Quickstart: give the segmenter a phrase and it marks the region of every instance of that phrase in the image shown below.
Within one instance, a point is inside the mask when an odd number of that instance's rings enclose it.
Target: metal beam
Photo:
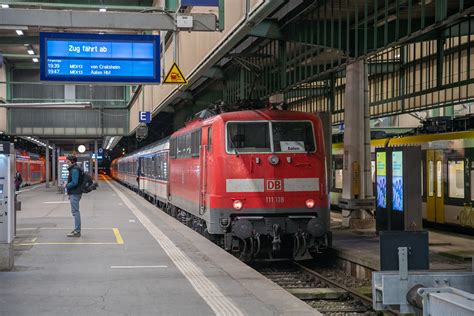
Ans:
[[[146,12],[142,13],[130,12],[107,12],[71,10],[45,10],[41,9],[37,10],[21,9],[9,8],[11,9],[0,10],[0,26],[20,26],[91,29],[111,29],[134,30],[143,30],[152,31],[157,30],[166,31],[170,30],[175,32],[177,29],[173,14],[162,12]],[[193,18],[193,26],[192,31],[216,31],[216,16],[213,14],[190,14]]]
[[[43,8],[66,9],[95,9],[106,8],[107,10],[120,11],[141,11],[149,9],[150,10],[156,9],[156,7],[149,6],[145,6],[137,5],[139,1],[121,0],[123,1],[100,1],[100,4],[96,4],[84,3],[87,1],[67,1],[73,3],[50,3],[42,1],[34,1],[12,0],[2,0],[1,4],[7,4],[14,7],[39,7]],[[114,4],[111,5],[107,2],[111,2]]]
[[[32,45],[35,44],[39,44],[39,37],[35,36],[2,36],[4,37],[0,37],[0,45],[19,45],[28,44]]]

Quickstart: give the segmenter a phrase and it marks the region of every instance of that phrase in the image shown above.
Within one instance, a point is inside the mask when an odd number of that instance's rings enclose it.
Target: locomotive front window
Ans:
[[[311,152],[315,151],[315,144],[312,124],[309,122],[272,122],[273,142],[275,152]]]
[[[269,122],[230,122],[227,127],[227,136],[228,140],[227,144],[229,152],[234,152],[238,153],[245,152],[270,152],[271,148],[269,128]]]

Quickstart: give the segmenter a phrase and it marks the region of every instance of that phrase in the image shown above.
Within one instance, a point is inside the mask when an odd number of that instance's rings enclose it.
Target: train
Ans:
[[[453,130],[445,127],[454,125],[443,122],[440,128],[432,124],[428,130],[423,128],[405,135],[375,139],[371,141],[372,182],[375,193],[375,156],[374,152],[376,147],[411,145],[420,145],[422,150],[421,171],[422,212],[425,225],[449,229],[461,232],[474,233],[474,130]],[[342,196],[343,152],[343,143],[333,143],[332,148],[332,175],[330,201],[332,210],[339,210],[339,200]],[[455,122],[466,121],[459,119]],[[474,117],[469,116],[471,121]]]
[[[212,240],[244,261],[263,259],[274,260],[281,258],[303,259],[318,255],[331,245],[331,234],[329,230],[329,187],[327,181],[326,159],[322,123],[318,116],[314,114],[265,108],[224,112],[204,110],[169,137],[112,161],[110,171],[113,178],[141,194],[170,215]]]
[[[23,150],[17,149],[16,152],[16,171],[20,173],[22,178],[22,182],[21,187],[26,186],[38,184],[44,182],[46,179],[46,175],[45,158],[37,154],[32,153]]]

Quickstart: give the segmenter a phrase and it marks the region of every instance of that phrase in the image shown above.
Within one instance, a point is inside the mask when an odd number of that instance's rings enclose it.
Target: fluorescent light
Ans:
[[[33,60],[32,58],[33,62],[37,63],[38,62],[38,58],[33,58]]]
[[[5,9],[10,7],[9,6],[8,4],[7,4],[1,4],[1,8]]]
[[[17,35],[21,36],[24,35],[23,31],[18,29],[16,31]]]
[[[99,12],[105,12],[108,10],[105,8],[101,8],[100,7]]]
[[[28,49],[28,51],[27,51],[29,55],[34,55],[35,53],[33,49]]]

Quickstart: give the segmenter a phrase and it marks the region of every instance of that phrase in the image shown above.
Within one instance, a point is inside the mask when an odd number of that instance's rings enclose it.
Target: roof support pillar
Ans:
[[[343,220],[342,224],[344,227],[359,228],[365,228],[374,224],[373,216],[369,216],[370,212],[374,207],[374,202],[371,178],[370,139],[370,118],[368,96],[368,68],[365,60],[359,60],[349,64],[346,70],[345,113],[343,184],[343,191],[341,205],[343,212]]]
[[[46,188],[49,188],[50,186],[50,159],[49,144],[49,140],[46,140],[46,146],[45,151],[46,151],[45,155],[46,163]]]

